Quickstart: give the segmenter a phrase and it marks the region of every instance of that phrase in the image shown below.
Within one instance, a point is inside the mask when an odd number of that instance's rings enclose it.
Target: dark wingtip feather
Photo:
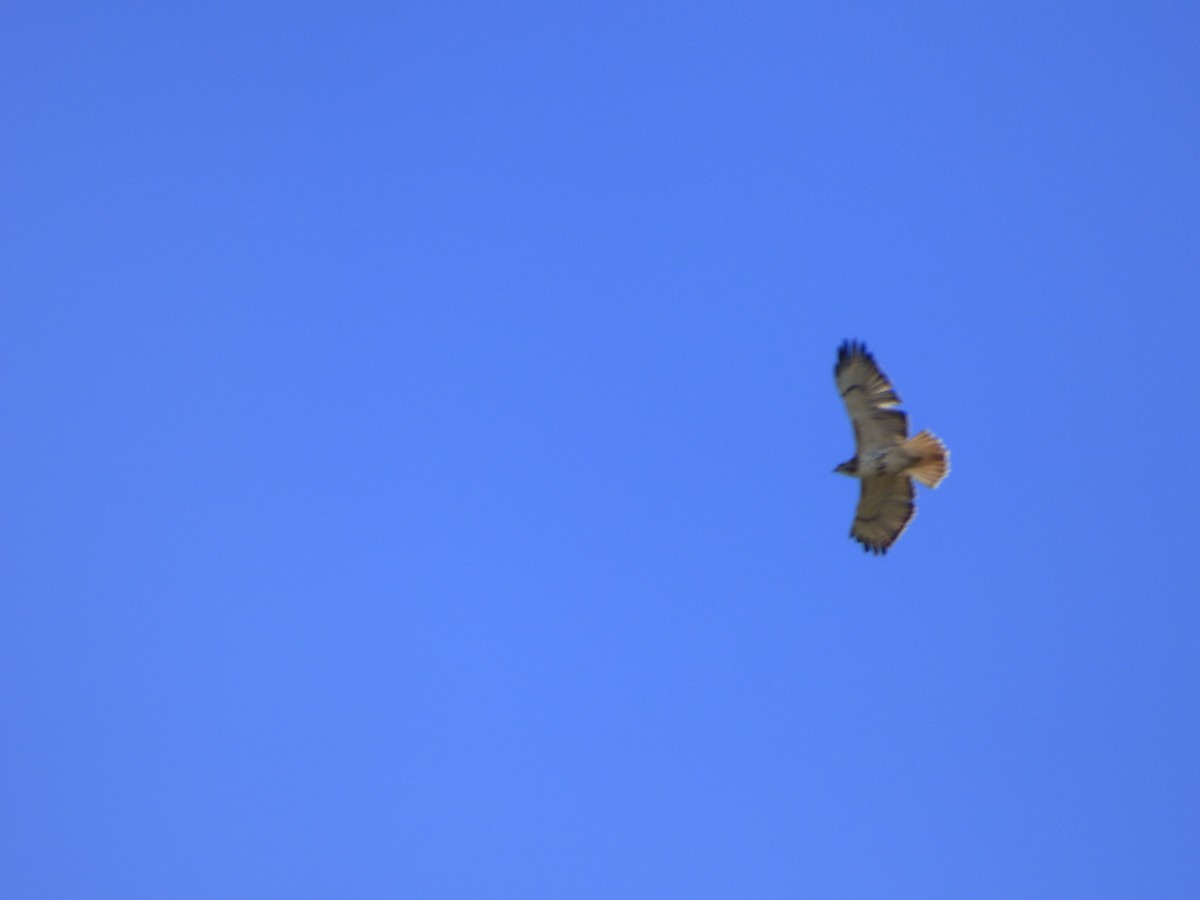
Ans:
[[[855,357],[862,357],[874,363],[873,358],[867,349],[865,342],[854,339],[847,339],[843,341],[838,350],[838,358],[835,367],[835,373]]]
[[[878,556],[886,555],[890,547],[890,544],[886,545],[869,542],[852,534],[855,540],[860,543],[864,552]]]

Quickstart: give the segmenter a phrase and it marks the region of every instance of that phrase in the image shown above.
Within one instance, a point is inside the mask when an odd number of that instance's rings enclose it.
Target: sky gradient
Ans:
[[[0,461],[0,767],[3,897],[1166,898],[1200,896],[1200,526],[1191,451],[1200,441],[1191,389],[1200,361],[1200,11],[1185,3],[950,4],[801,3],[19,4],[0,7]],[[852,453],[852,434],[831,378],[837,345],[864,339],[896,386],[914,425],[946,440],[954,468],[886,558],[867,556],[848,537],[858,486],[831,471]]]

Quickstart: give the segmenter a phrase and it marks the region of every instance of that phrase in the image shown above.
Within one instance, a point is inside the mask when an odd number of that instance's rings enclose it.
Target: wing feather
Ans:
[[[839,349],[835,372],[835,381],[854,428],[858,455],[899,443],[907,438],[908,423],[906,414],[893,408],[902,401],[863,343],[846,340]]]
[[[914,489],[911,478],[905,474],[869,477],[861,479],[861,493],[850,535],[864,545],[864,550],[882,554],[899,538],[915,514]]]

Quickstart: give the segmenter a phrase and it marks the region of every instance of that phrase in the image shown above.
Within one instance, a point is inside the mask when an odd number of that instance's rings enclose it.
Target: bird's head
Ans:
[[[858,471],[858,461],[856,457],[842,463],[835,468],[834,473],[844,474],[852,477],[857,475]]]

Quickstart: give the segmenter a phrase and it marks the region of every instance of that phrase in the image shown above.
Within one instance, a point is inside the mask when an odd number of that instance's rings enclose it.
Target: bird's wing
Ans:
[[[908,426],[906,414],[893,408],[901,402],[900,398],[863,344],[847,340],[839,349],[835,372],[835,381],[853,424],[858,454],[900,443],[906,439]]]
[[[861,495],[850,535],[864,545],[864,550],[880,554],[885,553],[903,532],[915,514],[914,489],[911,478],[905,474],[876,476],[861,479]]]

